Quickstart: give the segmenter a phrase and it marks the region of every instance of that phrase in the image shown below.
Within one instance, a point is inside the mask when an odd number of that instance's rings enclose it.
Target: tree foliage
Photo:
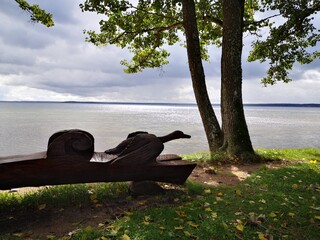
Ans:
[[[35,5],[31,5],[25,0],[15,0],[18,4],[21,9],[29,13],[30,15],[30,20],[33,22],[40,23],[48,27],[50,27],[54,26],[54,23],[52,18],[52,14],[47,12],[39,7],[39,5],[33,4]]]
[[[289,82],[291,79],[288,71],[291,70],[295,62],[302,64],[308,64],[320,56],[320,52],[314,48],[320,39],[319,29],[320,25],[314,21],[315,14],[320,11],[320,0],[309,1],[311,0],[261,0],[261,11],[266,11],[279,12],[275,16],[279,16],[283,22],[282,24],[278,25],[271,21],[273,18],[268,18],[263,22],[267,23],[270,28],[270,34],[263,40],[259,39],[253,43],[253,49],[250,54],[249,61],[259,60],[262,62],[269,61],[270,66],[267,72],[267,76],[262,79],[263,84],[273,84],[279,81]]]
[[[178,0],[139,0],[136,5],[129,1],[124,0],[110,1],[86,0],[84,4],[80,4],[81,10],[95,12],[107,16],[106,19],[100,20],[100,33],[88,29],[84,32],[88,34],[87,41],[91,42],[98,46],[101,45],[114,44],[122,48],[127,47],[133,54],[131,61],[124,60],[120,62],[128,68],[124,71],[131,73],[141,71],[146,68],[155,67],[159,67],[168,63],[167,57],[171,54],[164,48],[178,43],[185,45],[183,38],[184,29],[183,24],[182,3]],[[196,2],[198,28],[199,32],[202,57],[205,61],[209,59],[208,51],[207,47],[213,44],[221,46],[222,27],[222,13],[220,0],[200,0]],[[251,22],[253,18],[253,12],[246,11],[245,22]],[[256,4],[250,3],[247,8],[257,7]]]
[[[159,67],[168,63],[167,57],[171,54],[164,48],[168,45],[180,44],[185,45],[182,40],[183,29],[181,0],[140,0],[135,4],[126,0],[103,1],[95,0],[86,0],[84,4],[79,5],[83,11],[93,11],[108,17],[100,22],[100,33],[91,30],[85,31],[88,35],[87,40],[97,45],[114,44],[123,48],[127,47],[133,54],[131,61],[125,60],[120,62],[127,67],[126,72],[137,72],[150,67]],[[248,59],[250,61],[258,60],[262,62],[270,61],[266,77],[261,80],[265,84],[273,84],[279,81],[290,82],[289,72],[295,63],[307,64],[318,58],[320,54],[314,48],[320,39],[319,30],[314,20],[314,16],[320,9],[320,0],[289,0],[285,1],[279,0],[247,0],[245,4],[244,19],[244,30],[254,34],[258,37],[257,30],[268,26],[270,33],[266,38],[259,37],[253,44],[253,48]],[[221,47],[222,25],[222,0],[198,0],[196,1],[197,18],[202,56],[205,61],[209,59],[207,46],[214,44]],[[260,20],[254,20],[256,11],[270,15]],[[279,25],[273,19],[280,19],[283,23]]]

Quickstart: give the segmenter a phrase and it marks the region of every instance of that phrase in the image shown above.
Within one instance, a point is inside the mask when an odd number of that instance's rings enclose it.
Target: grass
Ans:
[[[261,149],[256,152],[266,158],[286,160],[293,160],[295,164],[290,164],[278,169],[263,168],[238,185],[225,187],[211,187],[199,183],[188,181],[181,191],[168,193],[152,198],[167,198],[169,194],[172,202],[138,210],[132,209],[111,223],[97,227],[87,227],[75,231],[73,235],[60,238],[65,240],[98,239],[102,240],[111,239],[134,240],[165,239],[263,239],[320,239],[320,149],[299,149],[273,150]],[[25,208],[38,208],[45,204],[58,208],[66,206],[81,204],[89,204],[93,201],[103,202],[111,198],[119,198],[127,189],[126,184],[108,184],[84,185],[72,185],[48,188],[37,192],[21,196],[16,194],[0,193],[0,212],[17,210]],[[208,153],[195,153],[184,158],[205,162],[210,162]],[[24,239],[18,237],[6,235],[0,239]],[[51,235],[51,239],[58,239]],[[142,200],[140,204],[145,204]]]
[[[5,192],[0,193],[0,212],[12,212],[17,210],[22,211],[26,211],[32,209],[38,209],[44,207],[61,208],[71,206],[90,204],[93,202],[102,202],[106,199],[119,198],[120,194],[124,194],[128,189],[127,185],[123,183],[102,183],[100,184],[84,184],[64,185],[44,188],[38,191],[28,192],[24,194]]]

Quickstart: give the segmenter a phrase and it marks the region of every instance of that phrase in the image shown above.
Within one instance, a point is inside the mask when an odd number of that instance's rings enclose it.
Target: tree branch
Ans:
[[[120,34],[115,38],[109,41],[109,44],[114,44],[120,39],[124,36],[126,36],[130,34],[138,35],[139,34],[150,32],[154,31],[158,33],[158,34],[167,30],[169,30],[173,29],[178,28],[178,27],[183,25],[183,22],[178,22],[171,25],[158,27],[143,29],[139,31],[125,31]]]

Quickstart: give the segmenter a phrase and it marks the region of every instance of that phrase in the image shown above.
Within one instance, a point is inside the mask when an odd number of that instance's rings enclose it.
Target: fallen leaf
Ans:
[[[208,207],[206,208],[205,209],[206,212],[211,212],[213,210],[209,207]]]
[[[91,193],[93,194],[90,194],[90,200],[92,201],[96,201],[97,199],[97,195],[95,193]]]
[[[182,226],[177,226],[179,227],[174,227],[175,230],[183,230],[185,228]]]
[[[207,194],[210,194],[211,192],[211,190],[210,189],[206,189],[203,191]]]
[[[46,208],[46,204],[40,204],[39,206],[38,204],[38,209],[41,210],[45,209]]]
[[[176,211],[177,214],[182,217],[186,217],[188,215],[183,211]]]
[[[244,228],[244,225],[240,222],[236,225],[236,229],[241,232],[243,232]]]
[[[151,216],[150,215],[146,215],[145,217],[144,215],[144,220],[147,222],[151,221]]]
[[[217,193],[217,195],[218,197],[222,197],[224,195],[222,194],[224,193],[221,192]]]
[[[211,214],[211,218],[216,219],[217,217],[217,213],[216,212],[212,212]]]
[[[264,237],[266,236],[262,233],[260,233],[258,234],[259,240],[268,240],[268,239]]]
[[[99,223],[98,226],[100,228],[104,227],[106,225],[102,223]]]
[[[126,234],[124,234],[122,238],[122,240],[130,240],[130,237]]]
[[[216,197],[216,201],[223,201],[221,197]]]
[[[264,199],[260,199],[259,202],[265,204],[266,202],[266,200]]]
[[[291,187],[294,189],[297,189],[298,187],[298,185],[297,184],[293,184]]]
[[[293,217],[295,216],[295,213],[290,212],[289,211],[288,216]]]
[[[273,212],[272,211],[269,215],[269,217],[274,218],[278,215],[277,214]]]
[[[13,236],[21,238],[23,235],[23,233],[14,233]]]
[[[187,222],[189,226],[196,228],[200,225],[193,223],[195,222],[189,221]]]
[[[242,194],[241,190],[238,189],[234,192],[238,195],[241,196]]]

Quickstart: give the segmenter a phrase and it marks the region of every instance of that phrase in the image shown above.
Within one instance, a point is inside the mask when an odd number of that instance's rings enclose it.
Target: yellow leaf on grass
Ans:
[[[216,212],[212,212],[211,214],[211,218],[216,219],[217,217],[217,213]]]
[[[179,227],[174,227],[175,230],[183,230],[185,228],[182,226],[177,226]]]
[[[207,194],[210,194],[211,192],[211,190],[210,189],[206,189],[203,191]]]
[[[295,213],[290,212],[289,211],[288,216],[293,217],[295,216]]]
[[[222,197],[224,195],[222,194],[224,193],[221,192],[217,193],[217,195],[218,197]]]
[[[211,212],[213,210],[209,207],[208,207],[206,208],[205,209],[206,212]]]
[[[106,225],[103,223],[99,223],[98,226],[100,228],[104,227]]]
[[[150,215],[146,215],[145,217],[144,215],[144,219],[147,223],[148,222],[151,220],[151,216]]]
[[[259,202],[265,204],[266,202],[266,200],[264,199],[260,199]]]
[[[238,223],[236,226],[236,229],[241,232],[243,232],[244,228],[244,225],[242,223]]]
[[[272,212],[268,215],[272,218],[274,218],[278,215],[276,213]]]
[[[294,189],[297,189],[298,187],[298,185],[297,184],[293,184],[291,187]]]
[[[182,217],[186,217],[188,215],[183,211],[176,211],[177,214]]]
[[[38,209],[41,210],[45,209],[46,208],[46,204],[40,204],[39,206],[38,204]]]
[[[97,200],[97,196],[94,192],[93,194],[90,194],[90,200],[92,201],[96,201]]]
[[[14,233],[13,236],[18,237],[19,237],[19,238],[23,236],[23,233]]]
[[[268,240],[263,233],[259,233],[258,235],[259,239],[260,240]]]
[[[193,223],[195,222],[189,221],[187,222],[189,226],[190,225],[192,227],[196,228],[200,225]]]
[[[318,220],[320,220],[320,215],[316,216],[314,218]]]
[[[120,219],[122,222],[127,222],[131,219],[130,218],[129,216],[125,216]]]
[[[238,189],[234,192],[238,195],[241,196],[242,194],[241,190]]]
[[[130,237],[126,234],[124,234],[122,238],[122,240],[130,240]]]
[[[220,197],[216,197],[216,201],[222,201],[224,200]]]

